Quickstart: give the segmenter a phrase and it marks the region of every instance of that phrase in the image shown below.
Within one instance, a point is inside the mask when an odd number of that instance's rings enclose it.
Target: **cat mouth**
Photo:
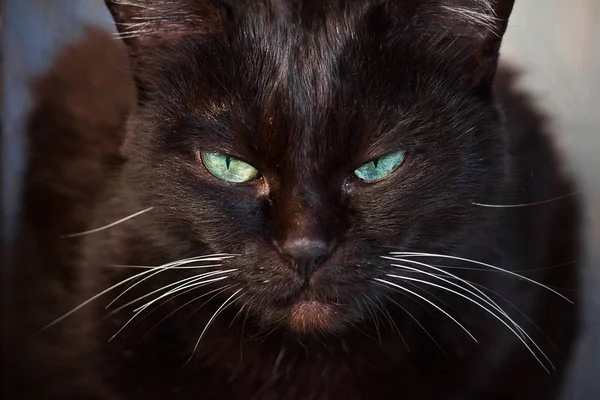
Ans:
[[[275,296],[271,297],[269,312],[260,312],[262,319],[269,325],[273,323],[284,326],[288,330],[300,335],[310,335],[320,333],[333,333],[338,332],[346,326],[349,319],[353,320],[355,316],[349,303],[338,297],[340,292],[334,297],[314,285],[304,283],[293,289],[279,298]]]
[[[290,326],[294,331],[305,334],[315,332],[324,332],[333,330],[336,324],[337,316],[339,312],[334,304],[306,296],[302,296],[292,304],[289,310],[287,319]]]

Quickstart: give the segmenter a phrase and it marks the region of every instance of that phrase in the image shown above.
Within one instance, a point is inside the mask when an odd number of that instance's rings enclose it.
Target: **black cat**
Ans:
[[[29,390],[58,398],[145,399],[445,399],[556,399],[577,330],[577,309],[578,204],[541,120],[524,95],[516,91],[513,72],[496,68],[500,44],[514,2],[509,0],[371,1],[273,0],[219,1],[215,0],[131,1],[107,1],[128,51],[137,90],[137,104],[129,116],[122,146],[124,161],[113,160],[111,178],[97,178],[100,197],[86,230],[60,239],[83,249],[45,289],[52,308],[71,312],[50,323],[37,337],[42,350],[27,357],[40,381]]]

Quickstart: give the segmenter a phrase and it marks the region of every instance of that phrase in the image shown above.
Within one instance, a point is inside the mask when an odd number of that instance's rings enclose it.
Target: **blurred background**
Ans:
[[[564,400],[575,400],[600,399],[600,381],[598,373],[600,369],[600,250],[600,99],[600,0],[516,0],[515,7],[504,42],[502,54],[505,60],[519,67],[524,75],[523,83],[533,94],[545,112],[553,118],[554,130],[572,173],[578,178],[586,200],[584,235],[587,249],[583,282],[584,288],[586,332],[580,343],[577,356],[573,363],[570,382],[564,393]]]
[[[600,0],[517,0],[502,50],[503,60],[517,66],[523,73],[523,85],[529,89],[543,109],[550,116],[569,169],[577,178],[586,200],[585,219],[586,260],[584,273],[585,329],[564,395],[565,400],[591,400],[600,398],[600,288],[600,159],[600,29]],[[3,308],[10,293],[10,245],[16,231],[20,205],[21,175],[26,169],[27,150],[25,132],[28,115],[34,104],[33,81],[47,73],[65,47],[75,45],[84,37],[85,27],[95,27],[110,32],[115,30],[102,0],[0,0],[3,9],[2,16],[2,141],[0,145],[2,166],[2,284]]]

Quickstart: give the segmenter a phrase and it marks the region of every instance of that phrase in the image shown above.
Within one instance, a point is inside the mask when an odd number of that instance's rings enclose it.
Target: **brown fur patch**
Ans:
[[[294,304],[289,315],[289,324],[293,329],[302,333],[309,333],[317,331],[326,331],[330,329],[334,322],[335,310],[331,306],[316,300],[302,300]]]

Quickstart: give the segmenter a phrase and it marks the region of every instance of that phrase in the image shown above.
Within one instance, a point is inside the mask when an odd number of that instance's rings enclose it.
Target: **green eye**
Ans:
[[[365,181],[374,181],[385,177],[393,172],[401,165],[405,157],[405,152],[399,152],[394,154],[382,157],[364,164],[353,172],[359,178]]]
[[[244,162],[229,156],[212,152],[202,152],[201,156],[205,166],[212,174],[218,178],[229,182],[240,183],[248,181],[258,177],[259,174],[257,169],[250,165]]]

